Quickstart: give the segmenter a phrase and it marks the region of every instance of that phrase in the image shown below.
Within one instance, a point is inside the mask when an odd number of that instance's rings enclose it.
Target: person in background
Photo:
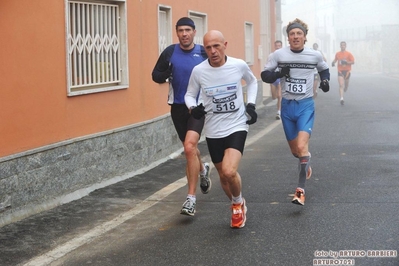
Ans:
[[[272,100],[277,99],[277,110],[276,117],[275,115],[276,120],[280,120],[281,110],[281,98],[282,98],[281,94],[281,90],[280,79],[278,78],[274,83],[270,84],[271,90]],[[275,51],[281,48],[282,48],[282,43],[280,40],[276,40],[274,44]]]
[[[313,93],[313,98],[316,98],[317,96],[317,91],[320,81],[320,77],[318,73],[317,68],[315,68],[314,76]],[[318,50],[318,45],[319,44],[315,43],[313,45],[313,50],[318,51],[323,56],[323,60],[326,62],[327,61],[324,55],[321,50]]]
[[[338,63],[337,67],[338,71],[339,93],[340,97],[340,101],[341,105],[344,105],[344,94],[348,89],[349,82],[351,74],[351,67],[355,62],[354,56],[350,53],[351,52],[346,51],[346,46],[347,46],[345,41],[342,41],[340,44],[341,51],[337,52],[335,56],[335,58],[332,63],[333,68],[338,61]]]
[[[171,117],[179,138],[183,143],[186,160],[186,172],[188,184],[188,194],[180,212],[182,214],[192,216],[195,214],[196,202],[196,192],[199,176],[200,174],[200,186],[202,193],[207,194],[211,188],[211,179],[209,178],[210,168],[209,163],[202,163],[200,156],[200,152],[198,148],[198,144],[204,124],[204,119],[193,119],[184,101],[184,97],[187,90],[188,81],[193,68],[207,58],[204,46],[193,43],[196,32],[193,20],[187,17],[181,17],[176,24],[176,33],[179,40],[179,44],[173,44],[169,46],[162,52],[157,61],[152,73],[152,77],[153,81],[160,84],[169,81],[169,90],[168,103],[171,107]]]
[[[191,111],[191,115],[196,119],[202,119],[205,115],[205,125],[204,129],[208,148],[212,161],[219,175],[222,188],[231,202],[232,213],[230,227],[235,228],[241,228],[245,226],[247,209],[246,202],[242,195],[242,181],[238,169],[243,153],[249,125],[255,123],[257,119],[255,108],[257,93],[257,80],[245,61],[225,55],[227,44],[221,31],[211,30],[204,35],[204,46],[209,59],[194,67],[190,78],[185,100],[187,106]],[[245,105],[241,80],[246,81],[247,89],[247,104]],[[199,92],[204,104],[198,105],[196,99]]]
[[[276,51],[270,56],[265,68],[261,75],[262,80],[267,83],[273,83],[277,78],[281,78],[282,94],[282,99],[281,116],[283,127],[287,141],[293,156],[298,158],[299,170],[299,181],[293,198],[292,203],[300,205],[305,205],[305,180],[310,178],[312,171],[310,164],[309,140],[313,129],[315,108],[313,94],[314,69],[316,66],[321,78],[320,88],[325,92],[329,92],[329,82],[330,76],[329,69],[321,54],[309,48],[305,48],[306,38],[308,31],[308,25],[298,18],[287,25],[287,35],[290,46],[282,48]]]

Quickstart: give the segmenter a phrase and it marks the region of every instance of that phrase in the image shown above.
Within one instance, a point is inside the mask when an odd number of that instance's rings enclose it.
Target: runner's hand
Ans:
[[[206,113],[205,108],[202,103],[200,105],[192,109],[191,110],[191,114],[194,118],[198,120],[202,118],[207,112]]]
[[[327,80],[322,80],[324,81],[320,82],[320,84],[319,88],[323,90],[323,92],[328,92],[329,90],[329,81]]]
[[[335,63],[333,61],[332,63],[332,67],[335,67]]]
[[[246,113],[252,118],[246,121],[246,123],[250,125],[253,124],[257,121],[257,114],[255,110],[255,105],[251,103],[248,103],[246,107]]]
[[[285,77],[283,76],[288,77],[289,77],[290,67],[288,66],[284,66],[284,68],[283,66],[279,72],[277,72],[277,77],[280,78]]]

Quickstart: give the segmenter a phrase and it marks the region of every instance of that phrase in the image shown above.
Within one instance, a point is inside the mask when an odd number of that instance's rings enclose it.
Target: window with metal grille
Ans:
[[[165,48],[172,44],[172,34],[171,30],[172,26],[171,17],[171,8],[167,6],[158,5],[158,32],[159,40],[158,38],[159,44],[159,54],[161,54]]]
[[[248,22],[246,22],[245,25],[245,59],[248,65],[249,64],[253,64],[254,62],[254,43],[253,28],[253,24]]]
[[[67,66],[68,88],[68,95],[70,96],[128,88],[127,53],[126,37],[121,37],[126,35],[126,9],[124,1],[100,1],[92,2],[74,1],[66,0],[67,9],[66,21],[67,25]]]
[[[194,38],[194,43],[203,45],[203,36],[205,35],[207,27],[207,18],[206,14],[193,11],[189,11],[189,17],[194,21],[196,28],[196,34]]]

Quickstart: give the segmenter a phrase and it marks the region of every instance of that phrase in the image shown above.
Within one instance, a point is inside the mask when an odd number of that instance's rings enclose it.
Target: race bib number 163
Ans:
[[[305,94],[306,92],[306,79],[287,78],[286,79],[285,86],[285,90],[290,93],[293,94]]]

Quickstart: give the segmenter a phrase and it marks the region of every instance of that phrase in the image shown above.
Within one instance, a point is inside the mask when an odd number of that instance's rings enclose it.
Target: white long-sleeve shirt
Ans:
[[[203,102],[206,111],[204,131],[207,138],[222,138],[238,131],[248,131],[249,126],[245,123],[248,119],[246,115],[243,95],[242,80],[246,81],[247,89],[247,103],[256,103],[257,91],[257,80],[244,60],[231,57],[227,57],[226,63],[219,67],[212,67],[207,60],[194,67],[190,77],[186,95],[185,96],[185,102],[188,108],[197,106],[196,96],[200,93],[200,98]]]
[[[273,52],[268,58],[268,60],[265,66],[265,70],[273,72],[278,68],[280,69],[285,66],[289,66],[290,68],[289,77],[280,78],[282,90],[282,97],[289,100],[299,100],[312,97],[313,95],[314,69],[316,68],[318,72],[328,69],[327,63],[323,59],[323,55],[319,52],[308,48],[304,48],[303,51],[296,53],[290,50],[290,47],[284,47]]]

